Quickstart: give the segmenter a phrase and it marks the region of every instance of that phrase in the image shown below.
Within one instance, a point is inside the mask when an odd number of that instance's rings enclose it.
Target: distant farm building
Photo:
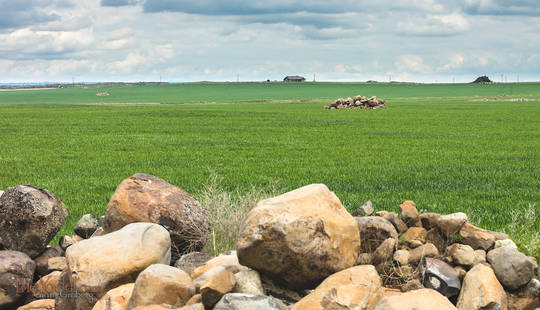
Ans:
[[[304,77],[300,76],[286,76],[283,81],[286,82],[304,82],[306,79]]]

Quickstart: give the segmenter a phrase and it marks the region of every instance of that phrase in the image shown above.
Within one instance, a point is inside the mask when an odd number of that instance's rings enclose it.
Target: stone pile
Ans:
[[[200,251],[208,237],[208,218],[196,200],[186,192],[156,177],[138,174],[122,182],[111,199],[105,216],[97,220],[90,215],[82,216],[73,235],[62,237],[59,245],[48,246],[51,231],[58,231],[68,211],[57,197],[47,191],[28,186],[9,188],[0,198],[0,243],[5,250],[0,251],[0,309],[38,310],[53,309],[81,310],[208,309],[222,310],[249,309],[275,310],[282,309],[302,310],[306,309],[423,310],[535,309],[539,307],[540,282],[537,278],[538,266],[534,258],[522,254],[507,235],[482,229],[471,224],[464,212],[445,215],[418,212],[414,202],[406,201],[399,206],[400,212],[374,211],[373,204],[368,202],[353,213],[356,217],[347,212],[336,195],[323,184],[309,185],[274,198],[261,201],[249,213],[240,231],[235,250],[215,257]],[[36,238],[33,219],[40,219],[45,238]],[[21,217],[6,220],[5,214],[16,214]],[[12,242],[19,237],[22,243]],[[195,230],[190,224],[200,226]]]
[[[375,96],[368,98],[367,97],[358,95],[353,98],[350,97],[345,99],[344,98],[340,98],[332,102],[331,105],[323,107],[326,109],[374,109],[387,108],[383,99],[379,99]]]

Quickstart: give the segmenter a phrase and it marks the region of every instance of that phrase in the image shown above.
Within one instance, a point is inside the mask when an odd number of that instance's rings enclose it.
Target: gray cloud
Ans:
[[[53,21],[60,19],[60,16],[56,14],[44,12],[41,9],[45,8],[53,3],[53,1],[33,0],[19,0],[15,1],[5,0],[0,0],[0,29],[14,29],[31,25]]]
[[[462,6],[463,11],[472,15],[515,15],[540,16],[540,6],[537,0],[465,0]]]

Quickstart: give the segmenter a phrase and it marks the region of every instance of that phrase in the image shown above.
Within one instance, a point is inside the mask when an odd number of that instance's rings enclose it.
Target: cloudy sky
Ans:
[[[79,81],[160,81],[175,82],[208,80],[219,81],[252,80],[281,79],[286,75],[297,74],[323,81],[342,80],[346,81],[389,80],[427,82],[467,82],[479,75],[486,74],[496,81],[515,81],[540,80],[540,2],[535,0],[299,0],[0,0],[0,82]]]

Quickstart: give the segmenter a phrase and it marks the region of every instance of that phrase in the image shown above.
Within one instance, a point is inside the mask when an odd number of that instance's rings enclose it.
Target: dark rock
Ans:
[[[0,198],[0,243],[7,249],[23,252],[27,254],[32,258],[39,256],[46,248],[48,244],[60,229],[64,222],[67,216],[67,209],[61,200],[53,194],[46,190],[35,187],[31,185],[21,185],[16,187],[8,188]]]
[[[451,297],[459,294],[461,287],[459,276],[451,266],[440,260],[432,258],[425,258],[422,263],[420,268],[423,280],[423,283],[425,287],[434,289],[446,297]]]
[[[432,228],[427,232],[426,237],[426,242],[434,244],[439,251],[439,252],[443,252],[446,248],[448,243],[447,241],[438,228]]]
[[[174,267],[178,268],[184,271],[190,276],[197,267],[204,265],[208,261],[214,257],[208,253],[202,252],[191,252],[183,255],[175,262]]]
[[[528,283],[534,276],[534,268],[532,262],[528,257],[517,250],[509,247],[502,247],[490,251],[487,255],[487,259],[494,271],[497,278],[504,287],[510,290],[515,290]]]
[[[396,230],[392,224],[387,220],[381,217],[375,216],[369,216],[365,217],[357,217],[356,220],[358,224],[358,228],[360,233],[361,245],[361,252],[365,253],[374,251],[378,247],[388,238],[393,238],[397,240],[398,234]]]
[[[47,248],[41,255],[34,259],[34,260],[36,264],[36,271],[38,275],[43,276],[49,273],[48,270],[48,262],[49,258],[64,256],[64,251],[59,245],[55,245],[55,246]]]
[[[97,230],[98,226],[98,221],[91,214],[87,214],[82,216],[80,220],[77,223],[74,229],[74,232],[81,237],[86,239],[90,237]]]
[[[27,254],[21,252],[6,250],[0,251],[0,309],[9,309],[8,307],[12,306],[28,293],[32,285],[35,268],[35,262],[31,260]]]

